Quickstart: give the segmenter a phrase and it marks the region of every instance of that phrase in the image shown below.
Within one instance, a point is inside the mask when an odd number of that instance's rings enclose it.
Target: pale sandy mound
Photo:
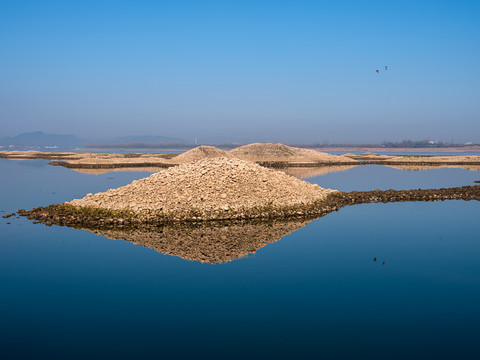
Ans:
[[[315,150],[292,147],[278,143],[254,143],[239,147],[229,151],[230,156],[249,161],[262,162],[285,162],[308,163],[351,163],[357,161],[341,155],[333,155]]]
[[[82,199],[73,200],[68,203],[75,206],[100,208],[112,210],[131,210],[137,212],[147,210],[166,213],[187,213],[193,211],[210,211],[214,210],[231,211],[261,207],[273,208],[306,204],[322,199],[335,190],[325,189],[317,185],[308,183],[274,170],[265,168],[253,163],[237,159],[219,158],[213,158],[185,164],[170,168],[164,171],[136,181],[124,187],[109,190],[103,193],[89,194]]]
[[[175,157],[172,162],[180,164],[187,163],[194,161],[201,160],[209,158],[228,157],[228,153],[213,146],[204,146],[202,145],[190,150]]]

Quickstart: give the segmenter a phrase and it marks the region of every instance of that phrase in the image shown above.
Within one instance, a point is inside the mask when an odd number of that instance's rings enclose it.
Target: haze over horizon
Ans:
[[[480,2],[476,1],[256,1],[181,1],[169,2],[147,1],[93,1],[70,2],[42,1],[0,2],[0,76],[0,117],[2,121],[1,137],[39,130],[54,134],[71,134],[85,138],[111,138],[130,135],[159,135],[203,142],[218,141],[340,142],[370,142],[412,140],[429,138],[447,142],[480,142],[480,94],[477,88],[480,81],[480,23]]]

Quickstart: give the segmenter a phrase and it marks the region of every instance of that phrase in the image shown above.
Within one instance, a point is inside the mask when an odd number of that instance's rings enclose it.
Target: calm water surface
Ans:
[[[353,359],[477,359],[480,349],[480,243],[480,202],[446,201],[433,203],[368,204],[348,207],[311,222],[278,241],[261,248],[253,255],[225,263],[212,265],[163,254],[130,242],[114,240],[85,231],[64,227],[36,225],[24,218],[0,219],[0,359],[43,358],[227,358],[291,359],[296,358]],[[15,210],[57,203],[125,184],[149,174],[142,172],[114,172],[98,175],[81,174],[68,169],[48,166],[48,161],[13,161],[0,159],[0,210],[5,214]],[[347,170],[310,177],[308,181],[340,190],[431,188],[470,185],[480,178],[480,172],[457,169],[407,171],[378,166],[359,166]]]

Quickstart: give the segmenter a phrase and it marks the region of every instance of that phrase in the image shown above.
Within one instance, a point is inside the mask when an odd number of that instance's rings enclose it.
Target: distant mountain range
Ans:
[[[6,137],[0,138],[0,145],[6,146],[11,145],[16,146],[39,147],[53,147],[55,146],[60,147],[76,147],[81,146],[87,143],[87,141],[83,139],[77,137],[73,135],[65,135],[47,134],[41,131],[23,133],[16,136],[10,137]]]
[[[111,146],[117,144],[121,145],[130,144],[152,144],[185,143],[185,140],[178,138],[148,135],[142,136],[125,136],[111,139],[91,140],[83,139],[73,135],[66,135],[48,134],[41,131],[23,133],[16,136],[0,138],[0,145],[4,146],[25,147],[39,148],[48,147],[69,148],[90,146],[91,147],[101,145],[109,145]]]
[[[116,138],[108,142],[111,143],[184,143],[185,141],[184,139],[176,138],[161,136],[144,135],[142,136],[127,136]]]

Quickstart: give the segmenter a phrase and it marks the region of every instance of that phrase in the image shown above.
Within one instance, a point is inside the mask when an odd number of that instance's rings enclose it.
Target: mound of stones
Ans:
[[[180,164],[187,163],[199,160],[221,157],[229,157],[228,153],[224,151],[213,146],[206,146],[202,145],[192,149],[175,157],[172,162]]]
[[[162,214],[181,219],[196,217],[200,219],[229,217],[231,213],[239,215],[249,213],[248,217],[252,216],[252,211],[282,211],[290,208],[303,207],[322,200],[335,191],[302,181],[278,171],[268,169],[256,164],[238,159],[222,158],[212,158],[177,166],[133,182],[126,186],[95,194],[89,194],[83,198],[71,201],[65,204],[81,208],[95,208],[113,211],[124,210],[136,213],[147,213]]]
[[[345,163],[350,164],[358,161],[341,155],[333,155],[315,150],[292,147],[278,143],[254,143],[235,148],[228,152],[233,157],[245,160],[263,163],[264,162],[278,162],[301,163],[320,163],[324,164],[329,163]]]

